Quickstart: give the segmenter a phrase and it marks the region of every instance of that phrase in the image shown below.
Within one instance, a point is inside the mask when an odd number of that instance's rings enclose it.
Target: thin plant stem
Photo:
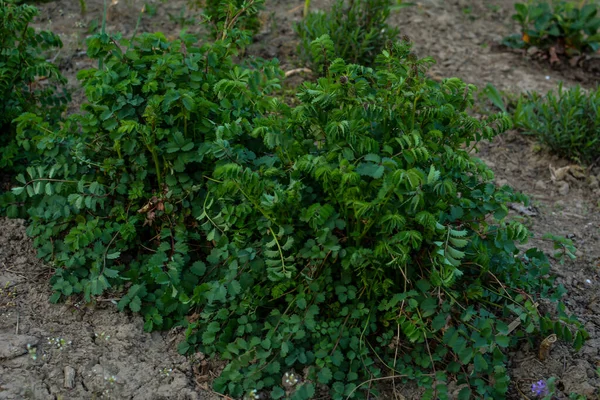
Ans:
[[[303,17],[306,18],[308,16],[311,0],[305,0],[303,13]]]

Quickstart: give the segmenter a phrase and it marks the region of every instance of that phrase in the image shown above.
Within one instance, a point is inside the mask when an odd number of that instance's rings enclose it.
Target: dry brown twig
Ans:
[[[285,77],[289,77],[300,73],[312,73],[312,70],[308,68],[297,68],[285,72]]]

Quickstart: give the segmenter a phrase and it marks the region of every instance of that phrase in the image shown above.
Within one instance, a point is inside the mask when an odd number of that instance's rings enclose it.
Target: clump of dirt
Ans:
[[[165,333],[144,333],[142,318],[119,312],[111,301],[97,302],[95,306],[53,305],[48,302],[50,291],[47,278],[51,271],[37,259],[25,232],[23,220],[0,219],[0,342],[0,400],[42,399],[90,399],[95,398],[118,399],[171,399],[192,400],[213,398],[210,393],[196,390],[191,361],[177,354],[173,339]]]

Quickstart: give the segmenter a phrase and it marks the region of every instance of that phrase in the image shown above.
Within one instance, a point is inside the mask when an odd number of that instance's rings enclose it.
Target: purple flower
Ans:
[[[547,385],[545,381],[541,380],[532,384],[532,392],[537,396],[543,396],[547,395],[548,391]]]

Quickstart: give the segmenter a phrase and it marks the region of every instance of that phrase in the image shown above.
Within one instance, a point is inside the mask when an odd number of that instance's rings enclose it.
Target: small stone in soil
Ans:
[[[64,387],[70,389],[74,388],[75,386],[75,375],[76,373],[74,368],[70,366],[66,366],[64,369]]]
[[[561,182],[560,186],[558,190],[560,194],[564,196],[568,194],[570,189],[570,187],[568,183],[566,182]]]
[[[547,189],[547,185],[543,180],[539,180],[535,182],[535,189],[541,190],[545,190]]]

